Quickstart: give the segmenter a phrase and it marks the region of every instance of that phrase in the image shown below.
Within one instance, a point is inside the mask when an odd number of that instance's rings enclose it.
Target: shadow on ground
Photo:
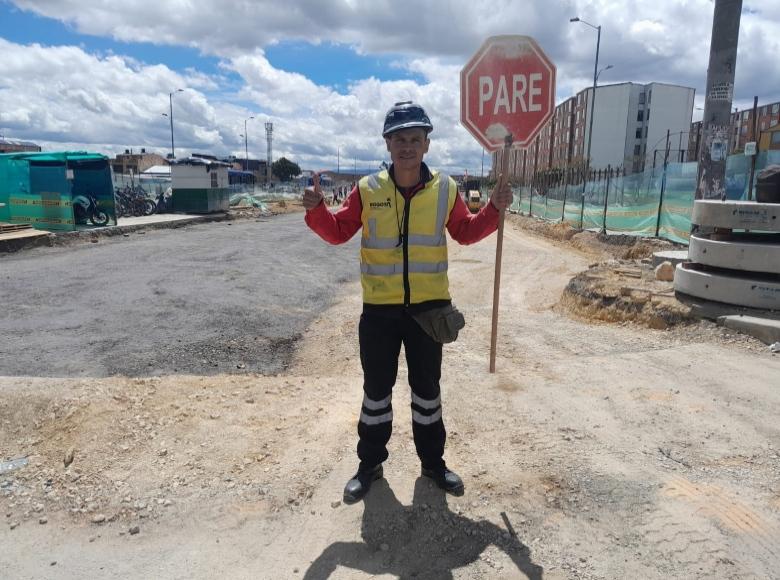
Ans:
[[[449,510],[444,492],[432,485],[428,479],[418,478],[415,484],[412,506],[404,506],[396,498],[385,479],[377,481],[366,498],[361,531],[363,542],[338,542],[328,546],[312,564],[303,577],[308,580],[328,579],[338,566],[364,571],[369,574],[393,574],[402,580],[413,579],[440,580],[453,579],[453,570],[474,563],[488,547],[493,546],[507,554],[517,568],[531,580],[543,580],[543,568],[532,561],[528,547],[505,530],[490,522],[472,520]]]

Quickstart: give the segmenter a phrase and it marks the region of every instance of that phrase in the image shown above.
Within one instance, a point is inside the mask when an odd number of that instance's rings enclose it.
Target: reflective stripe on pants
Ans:
[[[387,446],[392,430],[392,408],[390,399],[397,375],[400,348],[404,346],[408,369],[409,383],[412,389],[412,412],[415,447],[423,466],[428,469],[436,469],[444,466],[443,455],[446,438],[446,431],[443,424],[440,391],[442,345],[432,340],[418,325],[402,306],[393,306],[377,310],[366,308],[360,318],[359,331],[361,362],[364,374],[364,397],[358,429],[359,440],[357,450],[362,468],[369,468],[386,460],[388,456]]]

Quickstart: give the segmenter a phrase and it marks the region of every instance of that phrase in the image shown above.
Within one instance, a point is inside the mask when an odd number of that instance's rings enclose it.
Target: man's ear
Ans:
[[[430,140],[426,135],[424,150],[424,154],[427,154],[429,149],[430,144]]]
[[[390,139],[389,137],[385,137],[385,140],[388,153],[390,150]]]

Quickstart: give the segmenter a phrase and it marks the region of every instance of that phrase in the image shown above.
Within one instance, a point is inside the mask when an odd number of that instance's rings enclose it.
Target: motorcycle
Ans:
[[[110,219],[108,213],[99,207],[96,198],[91,195],[87,194],[85,195],[78,195],[73,198],[73,208],[75,223],[81,225],[86,225],[89,221],[92,225],[99,226],[104,226],[108,225]]]
[[[157,196],[154,202],[155,208],[152,213],[169,213],[173,211],[173,207],[172,192],[171,188],[166,189],[168,190],[161,191]]]

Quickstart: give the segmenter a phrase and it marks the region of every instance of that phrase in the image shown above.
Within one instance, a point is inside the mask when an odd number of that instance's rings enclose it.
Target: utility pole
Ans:
[[[172,100],[173,94],[179,92],[183,92],[183,89],[177,89],[169,93],[169,114],[163,113],[161,115],[168,117],[170,122],[171,142],[171,160],[175,159],[174,135],[173,114]]]
[[[752,115],[752,134],[751,141],[756,142],[758,141],[757,133],[758,135],[758,96],[754,96],[754,101]],[[751,157],[751,166],[748,189],[748,200],[752,200],[757,154],[757,149]]]
[[[244,120],[245,129],[244,133],[245,145],[245,162],[244,171],[248,171],[248,138],[247,125],[247,121],[256,117],[251,116]]]
[[[729,148],[731,104],[732,105],[742,0],[715,0],[708,72],[707,77],[705,108],[703,119],[703,140],[699,160],[696,199],[725,199],[726,194],[725,181],[726,160]]]
[[[169,92],[169,115],[171,138],[171,159],[175,159],[174,133],[173,124],[173,119],[172,98],[173,92]]]
[[[272,180],[272,164],[273,160],[272,155],[273,127],[273,122],[266,122],[265,125],[267,141],[267,184],[270,185]]]

